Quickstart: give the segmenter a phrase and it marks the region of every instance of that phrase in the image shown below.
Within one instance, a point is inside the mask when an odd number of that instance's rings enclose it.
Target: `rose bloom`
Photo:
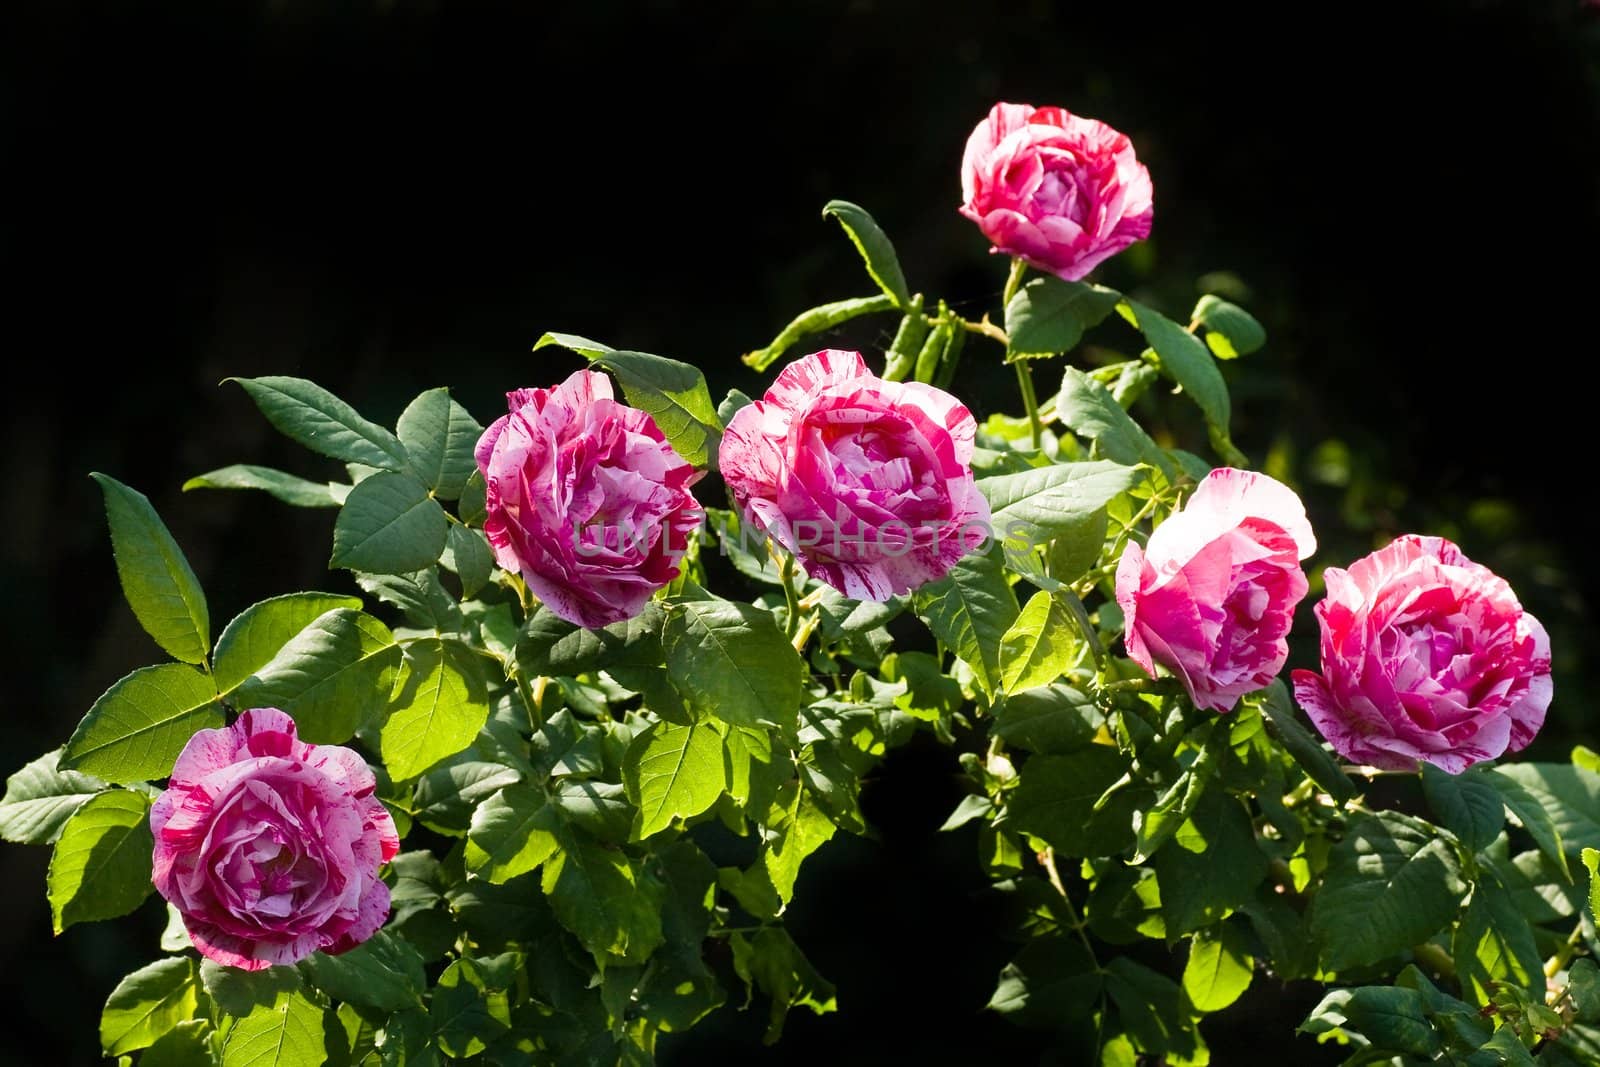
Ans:
[[[1197,707],[1227,712],[1241,696],[1270,684],[1285,664],[1292,613],[1309,588],[1300,562],[1315,550],[1315,539],[1300,499],[1286,486],[1262,474],[1223,467],[1208,473],[1183,508],[1156,528],[1143,549],[1130,542],[1118,565],[1115,596],[1125,615],[1125,643],[1129,656],[1154,676],[1155,662],[1167,666],[1181,681]]]
[[[1151,179],[1125,135],[1101,122],[1076,116],[1062,108],[998,103],[969,136],[962,163],[963,215],[977,223],[997,252],[1022,257],[1028,264],[1072,282],[1083,278],[1101,262],[1150,234],[1153,214]]]
[[[703,516],[689,487],[701,475],[669,445],[650,414],[614,401],[610,379],[601,372],[579,371],[553,389],[522,389],[507,394],[510,411],[487,429],[476,446],[476,460],[487,485],[485,533],[501,568],[520,574],[531,590],[560,618],[587,628],[598,628],[637,616],[653,593],[677,577],[689,536]]]
[[[729,423],[720,447],[720,469],[745,519],[798,557],[808,573],[854,599],[882,601],[943,576],[962,556],[988,538],[989,508],[974,482],[970,466],[977,427],[970,411],[950,394],[926,384],[884,381],[870,373],[858,352],[825,350],[792,362],[779,375],[762,400],[742,408]]]
[[[348,748],[299,742],[293,718],[278,709],[245,710],[231,727],[197,731],[177,758],[167,789],[154,801],[149,820],[154,835],[153,882],[159,893],[180,912],[192,942],[203,955],[221,964],[252,971],[295,962],[319,950],[335,954],[355,947],[376,932],[390,913],[390,895],[377,870],[397,853],[400,843],[391,817],[374,794],[375,776],[360,756]]]
[[[1321,628],[1321,673],[1294,671],[1295,696],[1324,737],[1348,760],[1385,769],[1414,770],[1423,759],[1454,775],[1474,763],[1524,749],[1540,728],[1553,695],[1549,640],[1540,622],[1523,610],[1508,584],[1443,538],[1406,535],[1344,569],[1325,570],[1327,596],[1315,609]]]

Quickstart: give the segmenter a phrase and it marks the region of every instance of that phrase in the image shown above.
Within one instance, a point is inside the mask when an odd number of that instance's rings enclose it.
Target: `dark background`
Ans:
[[[817,212],[833,196],[864,203],[895,239],[913,288],[952,298],[973,315],[996,302],[1005,269],[956,209],[965,136],[996,99],[1063,105],[1126,131],[1155,179],[1155,237],[1100,274],[1182,316],[1204,272],[1233,271],[1269,332],[1269,347],[1229,368],[1240,447],[1303,490],[1323,544],[1317,564],[1342,564],[1402,531],[1447,533],[1510,580],[1555,638],[1557,706],[1531,757],[1562,759],[1572,742],[1600,737],[1586,719],[1597,667],[1590,512],[1600,174],[1600,16],[1576,0],[1229,8],[1033,2],[983,5],[594,3],[575,7],[425,3],[9,4],[0,31],[0,150],[8,183],[0,239],[10,270],[0,586],[6,599],[0,773],[58,744],[111,681],[161,656],[120,600],[92,469],[147,491],[188,553],[209,594],[215,628],[256,599],[297,588],[348,588],[326,565],[330,513],[295,511],[253,494],[180,494],[185,477],[232,462],[259,462],[325,478],[337,467],[279,440],[226,376],[286,373],[312,377],[387,424],[417,391],[445,383],[486,424],[510,387],[552,384],[578,365],[574,356],[529,347],[548,328],[696,362],[715,389],[763,387],[738,361],[804,306],[872,291],[849,246]],[[979,1011],[1012,947],[975,863],[972,832],[934,833],[961,793],[950,752],[920,744],[890,759],[862,797],[877,840],[840,839],[806,866],[790,925],[820,970],[839,984],[840,1015],[795,1018],[777,1050],[758,1047],[759,1013],[725,1013],[665,1047],[664,1062],[1036,1062],[1046,1042]],[[134,918],[50,934],[42,885],[48,849],[0,847],[0,983],[10,983],[0,1063],[93,1063],[98,1007],[121,974],[152,956],[163,915],[154,900]],[[1290,1032],[1319,992],[1258,981],[1244,1002],[1204,1024],[1221,1064],[1329,1056]],[[994,351],[975,341],[953,387],[982,417],[1019,407]],[[1196,452],[1205,444],[1184,408],[1152,401],[1142,415]],[[877,356],[894,324],[880,317],[829,339]],[[1295,660],[1314,648],[1306,604]]]

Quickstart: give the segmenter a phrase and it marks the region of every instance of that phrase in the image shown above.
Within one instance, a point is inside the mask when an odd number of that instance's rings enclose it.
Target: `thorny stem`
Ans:
[[[982,319],[976,323],[956,316],[956,320],[962,328],[969,332],[985,336],[1003,345],[1009,345],[1009,337],[1005,330],[994,324],[986,312]]]
[[[1044,869],[1051,884],[1060,896],[1068,914],[1071,926],[1084,946],[1093,964],[1096,973],[1105,973],[1086,931],[1086,923],[1078,913],[1065,888],[1056,866],[1053,849],[1047,848],[1037,854],[1037,858]]]
[[[1028,362],[1020,359],[1014,365],[1024,405],[1029,421],[1032,438],[1032,447],[1036,451],[1042,447],[1043,426],[1038,409],[1038,404]]]
[[[1015,365],[1018,382],[1031,430],[1033,448],[1037,451],[1042,445],[1043,427],[1038,408],[1038,403],[1029,366],[1025,360],[1018,360]],[[1002,307],[1007,307],[1020,285],[1026,266],[1025,262],[1019,257],[1013,257],[1002,297]]]
[[[794,586],[795,561],[792,554],[786,552],[781,555],[780,576],[786,600],[786,636],[792,641],[795,637],[800,625],[800,611],[797,593]]]

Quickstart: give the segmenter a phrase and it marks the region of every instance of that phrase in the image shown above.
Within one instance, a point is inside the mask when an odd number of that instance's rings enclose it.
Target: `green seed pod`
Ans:
[[[923,297],[919,294],[914,297],[910,308],[903,318],[887,353],[883,378],[889,381],[901,381],[914,370],[916,360],[930,327],[929,321],[922,313]]]
[[[948,347],[954,326],[948,314],[946,305],[940,300],[938,317],[919,351],[915,364],[915,380],[930,385],[937,374],[946,349]]]
[[[952,322],[952,330],[948,344],[942,356],[939,368],[934,383],[939,389],[947,388],[954,376],[966,341],[967,330],[958,323]]]

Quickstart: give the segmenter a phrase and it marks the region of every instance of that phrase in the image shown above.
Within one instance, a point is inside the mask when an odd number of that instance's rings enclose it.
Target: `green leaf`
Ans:
[[[427,985],[421,957],[408,941],[381,929],[370,938],[354,948],[337,955],[315,952],[300,964],[315,986],[338,1001],[389,1012],[420,1006]]]
[[[722,401],[718,404],[716,413],[721,424],[726,426],[737,412],[753,402],[752,398],[737,388],[729,390]]]
[[[807,335],[829,330],[856,317],[896,309],[895,298],[887,294],[872,297],[847,299],[813,307],[803,312],[786,325],[776,338],[765,347],[745,354],[741,361],[759,372],[764,371],[775,361]]]
[[[194,946],[189,936],[181,913],[169,902],[167,906],[167,918],[166,925],[157,943],[163,952],[174,953],[182,952]]]
[[[222,727],[225,718],[212,678],[186,664],[170,663],[139,669],[118,681],[98,699],[77,728],[62,753],[60,764],[117,783],[129,783],[167,777],[179,753],[197,729]]]
[[[383,574],[397,574],[417,571],[435,564],[445,549],[448,521],[442,508],[429,494],[428,487],[410,474],[382,471],[361,481],[352,489],[336,521],[330,566]]]
[[[1004,310],[1008,339],[1008,359],[1048,356],[1069,351],[1077,345],[1086,331],[1104,320],[1122,298],[1120,293],[1105,287],[1083,282],[1070,282],[1051,275],[1034,279],[1016,291]]]
[[[181,488],[186,492],[197,489],[236,490],[260,490],[289,505],[301,507],[338,507],[349,487],[341,486],[337,490],[328,483],[318,483],[275,469],[257,465],[235,464],[192,477]]]
[[[662,941],[661,913],[665,887],[626,854],[597,845],[585,836],[563,825],[558,832],[561,849],[544,862],[541,885],[559,921],[598,958],[621,963],[642,963]]]
[[[1587,1022],[1600,1021],[1600,967],[1590,958],[1580,958],[1573,961],[1569,969],[1568,986],[1572,1001],[1581,1019]]]
[[[108,476],[96,473],[90,475],[102,487],[120,582],[127,601],[142,627],[164,650],[183,663],[204,664],[210,645],[209,613],[203,591],[185,556],[146,496]]]
[[[1442,1038],[1427,1017],[1427,1001],[1423,993],[1413,989],[1390,986],[1367,986],[1332,991],[1315,1007],[1296,1032],[1319,1035],[1337,1030],[1360,1035],[1378,1049],[1432,1058],[1439,1051]]]
[[[1108,745],[1091,745],[1065,755],[1035,755],[1023,765],[1018,785],[1006,797],[1006,825],[1044,839],[1061,855],[1077,857],[1114,855],[1133,843],[1132,812],[1151,799],[1148,789],[1127,786],[1110,794],[1110,800],[1095,812],[1094,804],[1131,769],[1128,759]]]
[[[639,808],[632,838],[641,841],[670,826],[675,819],[697,815],[711,807],[727,787],[722,735],[707,721],[684,726],[661,722],[634,737],[623,760],[623,778],[630,798]]]
[[[351,737],[359,726],[381,714],[389,699],[392,677],[401,655],[392,633],[379,621],[363,613],[343,608],[325,612],[279,649],[271,659],[237,687],[232,702],[238,708],[277,707],[294,717],[301,739],[318,744],[340,743]]]
[[[305,988],[300,972],[293,966],[270,966],[257,971],[247,971],[219,964],[209,959],[202,959],[199,968],[199,978],[208,996],[224,1013],[241,1019],[261,1008],[272,1008],[284,994],[299,994]]]
[[[198,1008],[197,984],[194,961],[186,956],[163,959],[147,965],[124,977],[107,1000],[100,1022],[100,1041],[105,1054],[112,1056],[148,1047],[169,1029],[194,1016]]]
[[[1049,576],[1058,583],[1067,584],[1075,581],[1097,564],[1105,544],[1109,522],[1106,509],[1099,509],[1088,519],[1057,535],[1049,544],[1045,554]]]
[[[164,1034],[142,1053],[138,1062],[140,1067],[214,1067],[215,1062],[211,1049],[211,1028],[208,1020],[198,1019],[178,1024]]]
[[[1491,1050],[1496,1056],[1496,1062],[1514,1067],[1534,1067],[1537,1062],[1519,1036],[1515,1024],[1503,1023],[1480,1049]]]
[[[495,565],[493,553],[481,531],[457,524],[450,524],[447,534],[447,547],[452,560],[452,568],[461,580],[463,597],[470,598],[476,595],[491,579]]]
[[[1093,698],[1063,683],[1012,694],[992,709],[995,719],[994,732],[1008,744],[1031,752],[1060,755],[1075,751],[1091,744],[1104,719]]]
[[[1452,950],[1464,996],[1480,1006],[1489,1002],[1497,983],[1508,983],[1542,998],[1545,987],[1542,956],[1537,947],[1533,929],[1507,890],[1490,871],[1480,870],[1469,904],[1456,930]]]
[[[473,813],[465,853],[465,863],[470,872],[496,885],[533,870],[546,861],[559,847],[560,816],[558,809],[547,801],[542,790],[521,783],[507,786],[476,807]]]
[[[484,430],[461,405],[451,398],[447,388],[436,388],[420,394],[402,413],[397,424],[398,437],[410,459],[410,468],[442,499],[453,500],[459,497],[467,480],[477,469],[474,449]]]
[[[545,332],[533,346],[534,351],[552,345],[564,348],[581,355],[588,359],[593,359],[616,350],[600,342],[593,341],[579,335],[557,332]]]
[[[1054,937],[1030,941],[1013,961],[1005,966],[987,1008],[1006,1016],[1017,1024],[1055,1029],[1075,1020],[1086,1024],[1100,997],[1103,980],[1094,960],[1076,938]]]
[[[1240,909],[1248,918],[1255,933],[1265,949],[1265,954],[1275,975],[1284,981],[1310,977],[1316,973],[1315,946],[1308,934],[1304,918],[1271,883],[1265,882],[1258,887],[1251,900],[1245,902]]]
[[[836,827],[818,805],[810,790],[802,788],[798,781],[790,781],[781,786],[765,821],[765,839],[762,855],[763,866],[770,882],[786,906],[792,898],[795,884],[802,861],[833,836]]]
[[[1197,303],[1192,317],[1207,327],[1206,342],[1216,356],[1222,359],[1230,359],[1256,351],[1266,343],[1266,333],[1260,323],[1251,315],[1237,305],[1207,293]]]
[[[299,993],[279,998],[275,1005],[260,1007],[236,1023],[228,1032],[222,1051],[222,1067],[323,1067],[328,1061],[325,1049],[326,1036],[322,1009]]]
[[[1079,370],[1068,367],[1057,400],[1057,413],[1062,423],[1079,436],[1095,441],[1101,454],[1112,461],[1127,465],[1147,464],[1161,469],[1170,481],[1175,469],[1165,451],[1133,420],[1105,387]]]
[[[1002,638],[999,651],[999,665],[1002,689],[1009,694],[1047,685],[1056,680],[1072,665],[1078,651],[1075,624],[1066,608],[1048,592],[1041,591],[1034,594]]]
[[[485,684],[472,653],[456,643],[436,640],[413,641],[407,648],[391,703],[391,713],[380,734],[380,749],[392,777],[399,782],[413,777],[471,744],[488,719],[489,708]]]
[[[1014,593],[1004,577],[1001,561],[1002,553],[997,548],[984,555],[967,555],[943,578],[917,589],[913,601],[917,614],[944,645],[970,666],[980,687],[991,697],[1002,689],[1000,654],[1002,640],[1021,614]]]
[[[1280,679],[1275,679],[1256,699],[1267,722],[1269,731],[1289,753],[1308,777],[1338,802],[1342,803],[1357,795],[1358,789],[1319,741],[1296,720],[1286,687]]]
[[[1488,847],[1500,835],[1505,823],[1504,802],[1493,786],[1471,770],[1458,775],[1449,774],[1424,761],[1421,774],[1423,790],[1431,809],[1445,827],[1453,832],[1470,852],[1477,852]]]
[[[564,778],[553,785],[550,799],[570,823],[606,843],[619,845],[630,840],[636,813],[635,807],[628,799],[623,784],[588,779]],[[614,751],[608,754],[608,761],[616,755]]]
[[[870,275],[884,293],[893,298],[896,307],[905,309],[910,306],[912,298],[892,244],[886,235],[866,210],[851,202],[836,199],[828,202],[822,211],[823,218],[833,217],[840,223],[860,254]]]
[[[751,606],[718,600],[677,602],[669,605],[662,637],[668,673],[674,686],[697,712],[709,713],[735,725],[752,727],[765,723],[791,729],[796,721],[805,666],[768,611]]]
[[[58,839],[67,820],[94,795],[106,788],[107,782],[76,771],[59,769],[58,762],[62,749],[57,749],[30,762],[7,779],[4,797],[0,799],[0,838],[16,843],[49,844]]]
[[[1372,964],[1429,939],[1452,921],[1467,889],[1453,847],[1426,822],[1394,811],[1358,815],[1351,819],[1346,836],[1331,850],[1323,886],[1314,899],[1312,925],[1324,966],[1331,971]]]
[[[68,820],[54,849],[47,875],[47,893],[52,908],[53,928],[56,935],[75,923],[116,917],[132,911],[154,890],[151,880],[151,858],[154,842],[148,821],[150,801],[143,794],[118,789],[100,793],[90,799]]]
[[[991,527],[998,537],[1011,544],[1036,545],[1093,521],[1098,511],[1117,495],[1138,485],[1144,476],[1140,469],[1108,461],[1057,463],[1024,471],[980,479],[977,484],[991,506]]]
[[[1593,848],[1586,847],[1582,849],[1581,857],[1582,861],[1590,876],[1589,899],[1591,918],[1600,917],[1600,851]]]
[[[313,382],[295,377],[268,376],[256,378],[229,378],[242,386],[273,426],[290,438],[319,453],[336,459],[396,472],[407,465],[409,457],[401,442],[386,429],[365,419],[346,403]]]
[[[1171,1055],[1173,1059],[1188,1058],[1187,1062],[1205,1063],[1204,1043],[1182,1001],[1181,990],[1170,979],[1126,957],[1115,957],[1106,966],[1105,988],[1117,1010],[1119,1021],[1137,1050],[1153,1056]]]
[[[1176,834],[1197,810],[1201,799],[1205,794],[1215,769],[1218,750],[1225,736],[1219,728],[1214,731],[1188,768],[1171,783],[1152,807],[1136,814],[1137,842],[1133,862],[1141,864]]]
[[[475,527],[481,528],[486,518],[486,482],[481,472],[474,472],[465,484],[457,504],[457,512],[462,522]]]
[[[1584,847],[1600,847],[1600,774],[1575,765],[1538,763],[1518,763],[1486,772],[1486,776],[1500,793],[1509,810],[1532,836],[1538,846],[1567,872],[1566,853],[1577,853]]]
[[[418,628],[439,633],[462,633],[467,626],[456,598],[444,588],[436,567],[429,567],[415,572],[404,574],[372,574],[361,572],[355,574],[356,580],[363,590],[385,602],[401,609],[406,615],[408,621]]]
[[[666,439],[683,458],[696,467],[715,467],[715,456],[722,429],[702,373],[692,365],[646,353],[626,351],[610,351],[596,355],[583,354],[596,365],[609,371],[617,377],[630,404],[649,413]]]
[[[1226,384],[1211,354],[1201,341],[1178,324],[1136,301],[1127,298],[1117,309],[1143,333],[1158,359],[1161,373],[1183,388],[1200,409],[1209,427],[1213,444],[1226,461],[1235,466],[1248,465],[1233,447],[1228,435],[1231,416],[1231,404]]]
[[[1206,1013],[1220,1011],[1235,1002],[1250,985],[1253,975],[1254,962],[1245,947],[1244,940],[1231,926],[1224,925],[1214,931],[1201,931],[1191,940],[1189,954],[1182,976],[1182,987],[1196,1010]]]
[[[1268,872],[1268,860],[1257,843],[1250,816],[1238,798],[1210,788],[1202,793],[1191,816],[1153,857],[1152,864],[1158,875],[1162,913],[1169,939],[1202,928],[1251,903]]]
[[[780,1038],[788,1012],[795,1007],[806,1007],[818,1016],[837,1010],[835,987],[818,973],[802,953],[787,931],[780,926],[764,926],[749,938],[737,933],[730,936],[729,944],[733,952],[735,970],[748,985],[761,988],[770,998],[769,1025],[762,1041],[770,1046]]]
[[[363,604],[359,598],[318,592],[303,592],[283,595],[259,602],[246,609],[227,624],[217,641],[214,659],[214,678],[219,692],[226,695],[271,661],[287,643],[327,612],[339,609],[359,610]]]

